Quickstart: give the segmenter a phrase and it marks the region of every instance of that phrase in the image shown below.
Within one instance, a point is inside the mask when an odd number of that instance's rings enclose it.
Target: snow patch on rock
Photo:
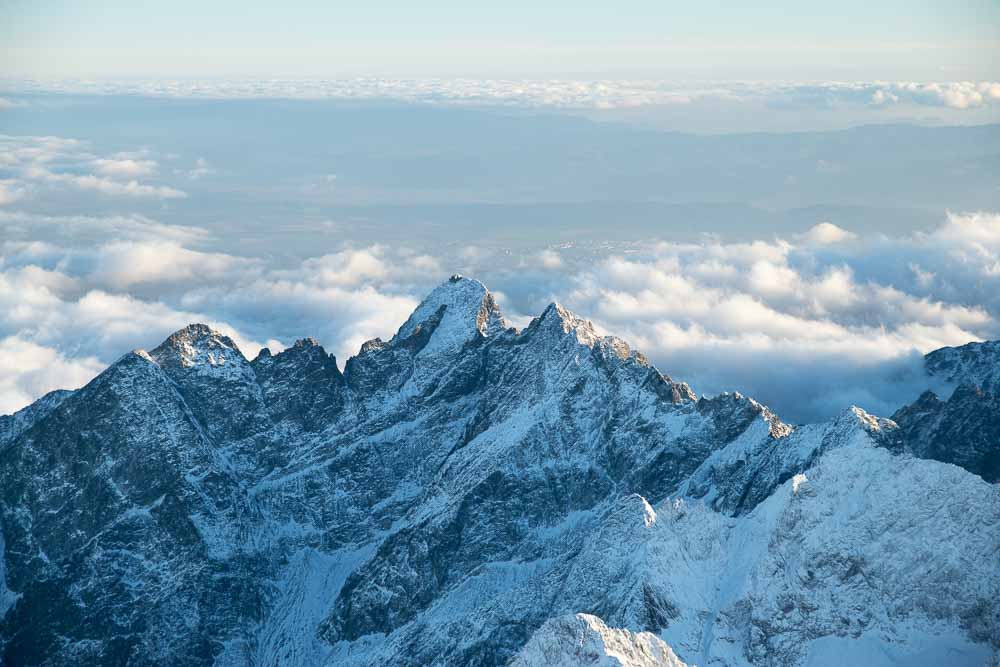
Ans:
[[[798,494],[800,486],[808,482],[808,477],[802,473],[797,473],[792,479],[792,486],[793,494]]]
[[[589,614],[579,613],[549,620],[535,633],[515,659],[510,663],[510,667],[578,667],[582,665],[597,667],[688,667],[666,643],[650,632],[633,632],[629,630],[609,627],[598,617]]]

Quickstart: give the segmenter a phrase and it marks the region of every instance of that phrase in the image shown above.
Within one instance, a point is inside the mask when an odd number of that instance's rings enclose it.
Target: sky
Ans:
[[[660,370],[707,395],[735,389],[763,401],[792,423],[823,420],[853,404],[886,416],[930,386],[920,356],[938,347],[1000,337],[1000,87],[996,3],[798,3],[751,10],[717,3],[548,4],[508,3],[501,9],[461,4],[406,5],[322,3],[250,9],[231,3],[0,3],[0,415],[18,410],[52,389],[79,387],[132,348],[151,348],[187,323],[203,321],[233,336],[250,358],[265,346],[276,352],[302,337],[314,336],[343,363],[370,337],[390,338],[424,295],[454,272],[477,277],[495,292],[511,324],[524,326],[554,300],[643,351]]]
[[[621,78],[647,78],[679,80],[982,80],[1000,58],[1000,4],[990,0],[846,2],[777,2],[765,3],[632,1],[628,2],[370,2],[248,3],[225,0],[210,3],[181,0],[162,2],[7,0],[0,7],[0,41],[5,75],[16,77],[120,77],[153,76],[194,77],[320,77]]]

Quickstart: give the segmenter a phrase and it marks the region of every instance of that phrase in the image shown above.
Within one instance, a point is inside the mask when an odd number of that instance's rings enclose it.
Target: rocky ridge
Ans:
[[[152,351],[129,353],[81,390],[51,394],[18,414],[0,419],[0,646],[5,664],[352,665],[525,665],[559,650],[553,637],[576,637],[604,659],[726,665],[821,664],[848,649],[921,660],[941,655],[978,665],[1000,648],[999,488],[981,478],[995,452],[996,403],[964,398],[984,418],[967,456],[943,445],[950,417],[928,401],[894,423],[851,408],[828,423],[792,427],[751,399],[735,393],[700,399],[686,385],[663,375],[621,339],[598,336],[588,322],[553,304],[521,331],[508,328],[492,295],[479,282],[455,276],[432,292],[390,341],[369,341],[340,371],[336,360],[311,338],[247,361],[232,340],[200,324],[184,328]],[[959,354],[964,378],[974,371],[982,393],[994,391],[986,365]],[[928,359],[929,369],[960,366]]]
[[[972,343],[956,348],[943,348],[927,355],[925,365],[928,375],[939,381],[944,381],[944,394],[940,397],[932,390],[925,391],[914,403],[899,409],[891,418],[899,424],[901,432],[900,446],[917,456],[956,464],[980,476],[990,483],[1000,481],[1000,357],[1000,340],[980,343]]]

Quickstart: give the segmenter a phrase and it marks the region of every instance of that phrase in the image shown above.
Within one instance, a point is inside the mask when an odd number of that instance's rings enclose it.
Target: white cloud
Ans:
[[[761,89],[761,94],[771,98],[779,104],[799,104],[806,106],[869,104],[876,107],[887,107],[901,105],[943,107],[959,110],[973,109],[993,104],[999,99],[1000,84],[993,82],[950,81],[925,83],[907,82],[829,82],[818,84],[795,84]]]
[[[94,357],[68,358],[55,349],[37,344],[16,336],[8,336],[0,340],[0,414],[9,414],[23,407],[39,397],[55,389],[76,388],[86,383],[105,366]]]
[[[1000,83],[989,81],[908,82],[904,81],[840,81],[792,83],[732,82],[695,85],[656,80],[486,79],[363,79],[309,79],[254,81],[229,80],[143,81],[68,81],[32,82],[32,87],[52,92],[212,98],[387,99],[455,106],[553,107],[567,109],[613,110],[646,107],[686,107],[704,102],[742,103],[753,101],[779,106],[808,106],[822,108],[839,105],[854,105],[886,108],[901,105],[942,107],[958,110],[966,110],[991,105],[1000,100]]]
[[[265,269],[256,260],[193,250],[177,242],[178,230],[151,221],[83,219],[71,223],[90,231],[95,228],[110,236],[123,227],[141,240],[108,241],[92,249],[63,248],[46,241],[23,239],[4,242],[0,247],[0,337],[16,338],[20,350],[27,350],[55,370],[43,377],[35,365],[0,368],[0,386],[11,385],[10,397],[3,405],[9,412],[61,383],[55,381],[61,371],[65,376],[64,386],[78,385],[131,348],[155,346],[169,334],[191,322],[205,322],[232,336],[250,358],[258,353],[263,339],[276,352],[300,336],[320,336],[343,361],[356,352],[364,341],[377,336],[389,337],[418,303],[408,290],[425,291],[438,280],[443,270],[434,258],[402,249],[390,251],[378,246],[354,249],[306,260],[294,269]],[[168,238],[154,240],[156,231]]]
[[[562,260],[559,254],[555,251],[551,249],[542,250],[538,255],[537,260],[545,269],[556,269],[562,266]]]
[[[84,244],[109,240],[170,241],[182,244],[202,243],[211,237],[207,231],[198,227],[167,224],[137,214],[106,216],[50,216],[33,214],[21,211],[0,211],[0,225],[5,239],[13,240],[18,239],[26,240],[59,238],[63,243]]]
[[[303,261],[297,268],[264,272],[253,281],[235,285],[196,286],[184,295],[180,303],[187,309],[215,309],[240,321],[254,321],[268,329],[270,335],[289,342],[295,338],[309,335],[319,338],[343,361],[357,352],[363,342],[372,338],[391,336],[417,305],[419,298],[447,274],[435,258],[401,248],[389,249],[379,246],[351,249]]]
[[[170,199],[187,198],[186,192],[167,186],[155,186],[141,183],[134,179],[124,182],[117,181],[110,178],[88,174],[58,173],[39,166],[33,166],[24,169],[23,174],[26,179],[51,183],[58,183],[67,184],[82,190],[87,190],[110,196],[151,197],[162,199]]]
[[[308,336],[316,337],[343,362],[358,351],[362,343],[376,337],[389,338],[418,304],[418,298],[408,294],[397,294],[380,285],[366,285],[353,287],[313,284],[292,280],[263,278],[247,285],[195,289],[185,295],[183,305],[193,309],[211,309],[230,321],[247,322],[274,333],[276,338],[286,345],[297,338]]]
[[[929,243],[940,243],[956,252],[967,254],[974,262],[976,258],[995,258],[1000,252],[1000,214],[980,213],[959,215],[948,214],[947,223],[934,230],[928,237]]]
[[[815,228],[794,243],[706,244],[663,244],[628,256],[610,257],[591,266],[578,264],[571,290],[557,273],[546,289],[569,307],[594,319],[599,328],[630,340],[668,374],[692,381],[696,390],[711,392],[737,388],[769,403],[792,420],[815,419],[831,414],[850,401],[886,414],[925,385],[919,366],[919,355],[940,347],[1000,335],[1000,215],[980,214],[952,215],[935,232],[893,239],[848,237],[832,226]]]
[[[14,136],[0,135],[0,165],[8,168],[17,178],[4,181],[5,192],[22,192],[26,183],[54,186],[68,186],[79,190],[95,192],[106,196],[169,199],[187,198],[186,192],[166,185],[155,185],[139,181],[137,177],[153,175],[157,165],[154,160],[140,159],[131,154],[121,154],[111,157],[97,157],[84,150],[84,145],[77,140],[54,137]],[[3,198],[0,192],[0,204]]]
[[[998,99],[997,92],[1000,85],[994,82],[953,82],[923,83],[901,82],[902,83],[876,84],[869,86],[875,90],[870,97],[875,105],[906,103],[949,107],[955,109],[965,109],[979,107]]]
[[[156,171],[157,163],[152,160],[138,160],[130,158],[126,159],[115,159],[99,158],[92,162],[97,171],[102,174],[115,177],[134,177],[151,175]]]
[[[208,253],[190,250],[172,241],[118,241],[101,246],[96,253],[96,270],[91,278],[95,283],[121,289],[143,283],[169,283],[195,281],[202,283],[225,279],[236,279],[240,273],[252,268],[256,263],[250,260],[219,253]]]
[[[15,166],[23,164],[43,164],[66,158],[78,159],[82,152],[81,145],[77,140],[50,136],[20,136],[0,135],[0,165],[9,166]],[[86,155],[87,160],[93,156]]]
[[[520,258],[505,251],[457,247],[438,256],[387,246],[351,247],[283,266],[198,248],[210,239],[203,230],[167,225],[143,217],[57,218],[0,212],[5,241],[0,247],[0,336],[54,351],[53,368],[65,368],[69,382],[116,358],[132,347],[153,346],[174,330],[193,321],[206,321],[230,331],[251,357],[264,340],[277,349],[302,336],[314,335],[343,362],[371,337],[390,337],[428,290],[454,270],[483,277],[499,294],[513,321],[523,323],[553,298],[642,349],[666,374],[691,381],[697,391],[741,390],[769,403],[792,421],[821,418],[852,402],[884,414],[921,387],[919,355],[941,346],[1000,336],[1000,214],[952,214],[933,232],[893,238],[853,236],[832,224],[817,226],[799,238],[743,243],[660,243],[613,255],[572,250],[530,250]],[[20,388],[44,385],[15,379],[22,372],[10,367],[1,381]]]
[[[801,237],[807,243],[818,244],[822,245],[839,243],[855,239],[857,235],[829,222],[821,222],[814,226]]]

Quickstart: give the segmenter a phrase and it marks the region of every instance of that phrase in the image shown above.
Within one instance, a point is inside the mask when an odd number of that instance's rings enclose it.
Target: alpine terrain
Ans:
[[[886,420],[849,406],[830,422],[792,426],[752,399],[734,392],[705,398],[655,368],[619,338],[597,336],[591,324],[553,303],[521,331],[508,327],[491,293],[478,281],[455,276],[430,293],[390,341],[371,340],[342,367],[311,338],[248,361],[231,339],[201,324],[189,325],[152,350],[128,353],[80,390],[54,392],[0,422],[0,658],[3,665],[485,665],[700,665],[998,665],[1000,640],[1000,342],[940,350],[926,356],[926,368],[949,392],[927,393]]]

